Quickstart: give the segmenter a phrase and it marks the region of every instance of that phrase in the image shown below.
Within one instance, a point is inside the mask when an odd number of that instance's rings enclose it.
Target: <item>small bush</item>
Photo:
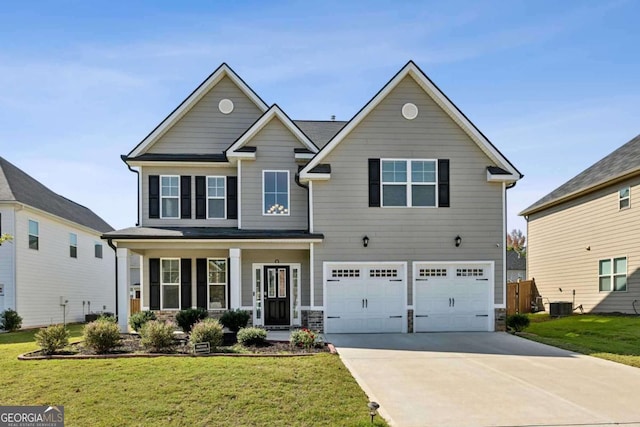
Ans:
[[[119,326],[115,323],[107,319],[99,319],[84,326],[84,345],[99,354],[109,352],[119,345],[121,337],[120,335]]]
[[[111,313],[103,313],[99,315],[97,320],[108,321],[106,322],[116,323],[117,325],[117,318]]]
[[[190,309],[181,310],[176,316],[176,323],[185,333],[189,333],[196,322],[203,320],[208,317],[208,313],[205,309],[199,308],[188,308]]]
[[[231,310],[224,312],[220,319],[220,323],[231,331],[236,333],[242,328],[246,327],[250,318],[250,312],[243,310],[238,309],[234,310]]]
[[[39,331],[35,335],[35,341],[41,349],[44,354],[49,355],[54,353],[58,350],[60,350],[67,346],[69,342],[69,331],[61,324],[59,325],[52,325]]]
[[[8,310],[3,311],[0,317],[0,326],[5,330],[11,332],[15,331],[21,328],[22,324],[22,317],[18,315],[17,311],[10,309],[6,309]]]
[[[506,320],[506,324],[508,328],[516,332],[520,332],[527,328],[530,324],[530,321],[529,317],[523,314],[514,314],[508,316]]]
[[[322,346],[323,344],[322,338],[317,333],[305,328],[300,329],[292,331],[290,337],[290,344],[295,347],[300,347],[308,349]]]
[[[218,347],[222,344],[223,338],[223,329],[221,324],[216,319],[206,319],[195,324],[192,329],[190,336],[190,344],[209,342],[211,349]]]
[[[152,352],[169,352],[173,350],[175,344],[173,333],[175,329],[175,325],[169,322],[165,322],[154,320],[150,320],[142,327],[140,332],[141,338],[141,344],[148,350]]]
[[[134,314],[130,316],[129,320],[129,324],[133,330],[140,332],[142,328],[148,321],[152,320],[156,320],[156,316],[154,312],[150,311],[143,311]]]
[[[266,345],[267,331],[263,329],[255,327],[250,327],[248,328],[243,328],[238,331],[237,336],[238,343],[244,346],[261,346]]]

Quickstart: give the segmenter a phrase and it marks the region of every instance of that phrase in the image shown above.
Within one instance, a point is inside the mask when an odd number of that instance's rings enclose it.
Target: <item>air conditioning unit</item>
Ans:
[[[560,302],[551,302],[549,305],[549,313],[551,317],[555,317],[570,316],[573,311],[573,302]]]

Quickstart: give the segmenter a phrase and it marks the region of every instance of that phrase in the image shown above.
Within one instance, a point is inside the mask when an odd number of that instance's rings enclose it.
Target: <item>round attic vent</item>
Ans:
[[[418,109],[416,105],[412,103],[407,103],[403,105],[402,110],[402,114],[404,118],[408,120],[412,120],[416,118],[418,114]]]
[[[218,107],[220,112],[224,114],[229,114],[233,111],[234,107],[234,106],[233,102],[229,99],[222,99],[219,103]]]

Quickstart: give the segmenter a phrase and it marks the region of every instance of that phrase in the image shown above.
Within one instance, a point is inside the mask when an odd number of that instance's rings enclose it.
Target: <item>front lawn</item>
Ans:
[[[536,341],[573,351],[633,366],[640,367],[640,316],[592,315],[576,315],[555,319],[550,318],[544,314],[530,315],[531,323],[522,336]]]
[[[0,334],[0,370],[2,374],[1,405],[64,405],[66,426],[272,426],[276,425],[297,426],[370,426],[366,396],[336,355],[322,354],[312,356],[275,358],[263,357],[149,358],[135,359],[17,361],[18,354],[38,349],[33,340],[34,331]],[[72,340],[78,340],[81,334],[81,325],[71,325]],[[377,426],[387,425],[377,416]]]

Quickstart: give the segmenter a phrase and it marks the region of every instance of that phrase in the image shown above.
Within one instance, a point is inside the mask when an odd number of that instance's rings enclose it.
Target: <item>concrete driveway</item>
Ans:
[[[526,340],[504,333],[436,333],[432,334],[326,334],[327,341],[334,343],[344,363],[370,398],[381,405],[381,413],[394,427],[428,426],[604,426],[611,425],[640,426],[640,369],[565,351]]]

